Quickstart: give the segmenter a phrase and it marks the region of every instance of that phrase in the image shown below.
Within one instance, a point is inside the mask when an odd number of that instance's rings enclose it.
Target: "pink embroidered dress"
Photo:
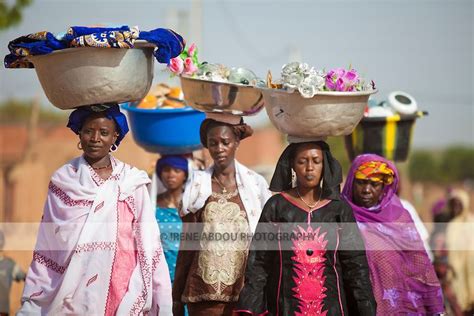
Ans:
[[[172,306],[171,287],[168,270],[159,239],[159,231],[146,187],[149,182],[146,173],[119,161],[111,157],[113,172],[107,180],[103,180],[88,164],[82,156],[69,162],[55,172],[51,179],[32,262],[28,273],[22,298],[22,306],[18,315],[60,315],[64,314],[87,315],[142,315],[149,312],[154,315],[170,315]]]

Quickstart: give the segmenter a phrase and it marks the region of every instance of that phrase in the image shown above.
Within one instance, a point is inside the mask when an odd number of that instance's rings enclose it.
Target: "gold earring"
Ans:
[[[81,147],[81,142],[80,141],[77,143],[77,147],[79,150],[83,150],[82,145]]]

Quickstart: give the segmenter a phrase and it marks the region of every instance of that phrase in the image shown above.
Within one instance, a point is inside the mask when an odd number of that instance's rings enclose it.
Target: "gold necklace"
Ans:
[[[319,203],[321,199],[321,195],[320,193],[319,198],[314,205],[311,205],[304,200],[300,193],[298,189],[298,187],[295,187],[296,192],[301,201],[310,209],[308,210],[314,209]]]
[[[226,204],[228,200],[238,195],[238,190],[233,191],[235,192],[224,193],[224,192],[220,194],[215,192],[212,192],[211,195],[213,198],[217,199],[219,204]]]
[[[224,194],[228,193],[227,192],[226,188],[222,184],[217,178],[218,177],[214,176],[211,178],[221,187],[223,195]]]

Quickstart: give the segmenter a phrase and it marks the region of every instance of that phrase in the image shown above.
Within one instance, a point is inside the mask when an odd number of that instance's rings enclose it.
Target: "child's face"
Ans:
[[[161,180],[166,188],[169,190],[173,190],[176,189],[181,188],[186,180],[186,174],[183,170],[169,166],[165,166],[161,172]]]

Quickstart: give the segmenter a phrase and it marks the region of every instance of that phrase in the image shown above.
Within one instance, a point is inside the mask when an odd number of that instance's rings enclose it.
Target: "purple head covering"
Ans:
[[[353,207],[354,215],[360,227],[367,251],[367,255],[374,294],[377,302],[377,315],[410,314],[423,315],[440,313],[444,311],[441,288],[432,264],[423,246],[422,240],[408,211],[404,209],[399,198],[396,194],[399,178],[398,172],[393,162],[374,154],[364,154],[355,158],[349,171],[345,185],[342,192],[342,197]],[[384,187],[384,191],[379,204],[375,208],[368,209],[354,204],[352,200],[353,183],[355,172],[359,166],[370,161],[377,161],[386,163],[394,172],[394,179],[393,183]]]
[[[439,214],[442,213],[447,205],[447,199],[443,198],[438,200],[433,204],[431,211],[434,216]]]

